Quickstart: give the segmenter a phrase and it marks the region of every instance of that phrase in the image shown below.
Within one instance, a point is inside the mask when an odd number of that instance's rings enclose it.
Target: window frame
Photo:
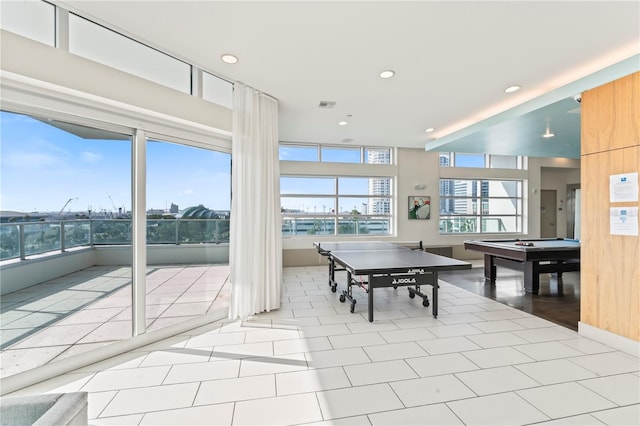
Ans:
[[[395,215],[393,207],[394,203],[394,176],[371,176],[336,174],[328,175],[291,174],[281,173],[280,178],[312,178],[333,179],[333,193],[306,192],[286,193],[280,191],[281,201],[286,198],[291,199],[333,199],[335,208],[328,210],[308,212],[303,209],[298,211],[281,208],[282,220],[282,238],[302,238],[315,235],[319,233],[325,237],[337,237],[342,236],[365,235],[393,236]],[[340,180],[353,178],[372,179],[389,179],[389,195],[378,195],[344,192],[340,188]],[[346,198],[367,200],[360,204],[369,208],[371,199],[388,199],[388,212],[379,213],[361,212],[356,207],[355,211],[340,211],[340,200]],[[362,232],[368,229],[366,223],[382,221],[380,227],[387,232],[375,233]],[[340,232],[348,228],[350,220],[356,222],[354,232]],[[312,219],[313,223],[309,229],[308,223],[302,223],[303,228],[298,232],[298,221],[308,221]],[[321,228],[316,228],[319,222]],[[367,221],[363,226],[362,220]],[[332,232],[328,233],[329,228]]]
[[[482,235],[489,234],[524,234],[525,204],[525,196],[526,180],[519,178],[505,178],[499,179],[480,177],[445,177],[439,177],[439,235],[459,235],[478,234]],[[482,190],[484,183],[490,182],[513,182],[517,184],[516,196],[491,196]],[[443,194],[443,182],[466,182],[479,186],[480,190],[476,194],[464,195],[451,195]],[[485,213],[484,206],[489,204],[493,200],[515,200],[515,214],[495,214]],[[465,213],[445,212],[442,207],[448,200],[452,200],[454,204],[458,200],[464,200],[476,206],[475,211]],[[486,230],[486,219],[499,219],[501,218],[515,218],[515,230]],[[475,222],[474,228],[469,231],[461,230],[465,224],[461,222],[457,225],[458,231],[447,231],[448,227],[443,224],[466,219]],[[455,229],[454,224],[451,229]]]

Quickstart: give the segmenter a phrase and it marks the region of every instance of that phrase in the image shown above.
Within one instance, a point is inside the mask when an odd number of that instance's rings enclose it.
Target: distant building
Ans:
[[[209,209],[201,204],[197,206],[189,207],[182,212],[181,219],[228,219],[230,216],[230,211],[217,211]]]
[[[169,213],[174,214],[178,214],[179,212],[179,206],[177,204],[171,203],[170,210],[169,208]]]
[[[370,196],[383,195],[387,196],[391,194],[390,182],[390,178],[369,178],[368,188]],[[368,214],[390,214],[390,198],[380,198],[370,197],[367,209],[361,213]],[[367,150],[367,164],[390,164],[390,154],[391,150],[387,149],[380,150]]]

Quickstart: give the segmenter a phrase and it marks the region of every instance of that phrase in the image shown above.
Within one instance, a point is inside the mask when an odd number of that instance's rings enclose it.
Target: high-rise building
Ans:
[[[368,184],[369,194],[370,196],[381,195],[387,196],[391,195],[391,178],[370,178]],[[370,197],[368,205],[363,214],[390,214],[390,198],[382,198]],[[367,150],[367,164],[390,164],[390,149],[370,150]]]

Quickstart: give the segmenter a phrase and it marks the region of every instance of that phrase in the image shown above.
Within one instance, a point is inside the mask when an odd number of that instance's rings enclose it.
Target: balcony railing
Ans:
[[[387,216],[354,215],[334,216],[287,215],[282,217],[282,233],[283,237],[306,235],[389,235],[391,227],[391,219]]]
[[[131,219],[86,219],[81,220],[46,221],[42,222],[17,222],[0,224],[0,260],[17,259],[25,259],[29,256],[55,251],[63,251],[75,247],[103,245],[131,245]],[[180,244],[229,243],[229,219],[147,219],[147,244]]]

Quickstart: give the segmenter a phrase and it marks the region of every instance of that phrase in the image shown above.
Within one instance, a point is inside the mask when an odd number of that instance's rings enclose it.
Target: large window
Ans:
[[[2,179],[0,185],[0,260],[4,269],[0,290],[3,295],[0,349],[3,365],[0,375],[4,377],[132,336],[131,209],[131,135],[64,122],[3,111],[0,115],[2,150]],[[93,265],[85,260],[74,262],[69,260],[76,250],[89,255],[88,247],[109,244],[124,247],[119,257],[110,265]],[[23,263],[25,273],[24,281],[10,270],[19,259],[30,259]],[[44,273],[54,279],[24,288],[19,287]],[[66,252],[47,264],[39,263],[49,255]],[[14,361],[26,356],[28,362]]]
[[[149,140],[147,146],[147,244],[186,244],[229,243],[230,195],[230,182],[231,154],[167,142]]]
[[[282,176],[280,181],[281,191],[281,210],[283,217],[282,228],[283,236],[316,235],[389,234],[391,229],[391,197],[392,179],[388,177],[351,177],[329,176],[316,177],[300,176]]]
[[[519,180],[496,180],[482,179],[474,180],[452,179],[440,179],[440,221],[439,225],[441,234],[471,233],[517,233],[522,232],[523,214],[523,182]]]
[[[445,152],[441,152],[439,163],[441,167],[476,168],[491,168],[514,169],[526,169],[526,157],[518,156],[469,153]]]
[[[2,1],[0,17],[0,28],[13,32],[23,36],[51,46],[55,46],[55,7],[48,3],[40,1]]]
[[[279,150],[279,159],[283,161],[298,161],[315,162],[338,163],[365,164],[391,164],[391,148],[355,146],[336,146],[309,144],[281,143]]]
[[[191,70],[189,65],[172,57],[77,16],[70,13],[69,20],[69,52],[73,53],[152,81],[167,86],[185,93],[191,93]]]

